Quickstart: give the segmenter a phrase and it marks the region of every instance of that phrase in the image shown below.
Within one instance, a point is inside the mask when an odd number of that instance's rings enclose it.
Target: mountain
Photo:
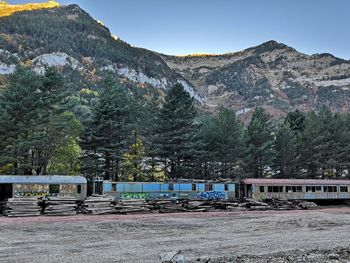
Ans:
[[[289,111],[297,108],[305,111],[318,108],[323,105],[327,105],[334,111],[350,111],[350,61],[337,58],[330,54],[321,54],[309,55],[303,54],[288,46],[274,41],[269,41],[258,46],[239,52],[221,55],[185,56],[187,57],[162,56],[170,68],[174,70],[190,81],[203,98],[208,108],[214,109],[221,105],[235,109],[238,114],[249,112],[256,105],[264,106],[273,116],[279,117]]]
[[[97,82],[106,72],[114,72],[122,83],[134,85],[144,89],[149,88],[164,90],[178,82],[182,83],[189,92],[200,101],[199,97],[194,91],[190,83],[175,71],[169,68],[162,58],[154,52],[140,48],[135,48],[114,36],[110,32],[102,23],[94,19],[77,5],[71,5],[54,8],[43,8],[39,10],[28,10],[0,18],[0,74],[5,76],[13,72],[16,64],[24,64],[30,66],[40,74],[48,66],[55,66],[60,68],[68,79],[74,84],[73,90],[78,91],[83,88],[94,89]],[[18,5],[17,9],[22,10]]]
[[[14,71],[16,64],[23,64],[31,67],[40,74],[48,65],[60,68],[67,79],[67,83],[73,83],[68,88],[74,95],[84,90],[98,90],[97,82],[108,72],[113,72],[124,85],[136,87],[144,94],[161,96],[167,88],[176,83],[182,83],[186,89],[198,102],[199,109],[212,113],[222,106],[234,109],[243,118],[248,117],[253,108],[258,105],[264,107],[276,118],[283,116],[289,111],[297,108],[305,111],[327,105],[334,111],[350,111],[350,61],[334,57],[330,54],[305,55],[286,45],[272,41],[238,52],[220,55],[169,56],[144,49],[134,47],[114,36],[110,32],[101,22],[97,21],[77,5],[44,7],[35,10],[16,5],[16,12],[0,18],[0,88],[9,73]],[[4,6],[10,8],[8,4],[0,2]]]

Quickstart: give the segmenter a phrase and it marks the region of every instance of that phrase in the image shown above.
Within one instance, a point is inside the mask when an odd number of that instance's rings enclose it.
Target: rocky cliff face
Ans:
[[[274,41],[270,41],[263,44],[240,52],[215,56],[192,56],[184,57],[162,56],[170,68],[174,70],[192,82],[205,101],[208,109],[213,110],[220,106],[230,107],[236,110],[237,114],[247,114],[255,105],[263,106],[273,115],[277,117],[283,115],[287,112],[297,108],[303,110],[316,109],[325,104],[335,111],[348,111],[350,99],[350,61],[337,58],[329,54],[305,55],[290,47]]]
[[[49,66],[59,67],[72,83],[72,92],[84,88],[94,88],[99,79],[107,72],[113,72],[121,82],[136,86],[143,90],[156,91],[161,94],[167,88],[176,83],[181,83],[198,102],[199,108],[205,111],[214,112],[221,106],[234,109],[238,115],[248,116],[255,106],[263,106],[276,118],[284,115],[289,111],[297,108],[303,110],[317,109],[322,105],[327,105],[334,111],[350,111],[350,61],[337,58],[329,54],[305,55],[283,44],[273,41],[239,52],[221,55],[200,55],[180,57],[164,55],[140,48],[136,48],[112,36],[109,30],[76,5],[32,11],[18,12],[6,17],[0,17],[0,80],[14,71],[16,64],[24,64],[41,73]]]

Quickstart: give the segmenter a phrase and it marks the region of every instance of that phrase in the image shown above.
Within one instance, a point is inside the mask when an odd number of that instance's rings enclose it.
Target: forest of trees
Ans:
[[[0,174],[17,174],[30,175],[63,174],[71,175],[82,174],[88,177],[102,177],[106,179],[120,181],[152,181],[185,178],[214,180],[220,178],[264,177],[287,178],[338,178],[347,177],[350,166],[350,114],[333,113],[326,107],[306,113],[296,110],[287,114],[284,120],[273,121],[263,108],[258,107],[254,110],[250,123],[245,127],[233,111],[222,107],[214,116],[201,114],[196,109],[194,101],[181,85],[175,85],[166,92],[164,99],[152,99],[139,97],[116,81],[112,76],[106,76],[100,83],[100,92],[90,105],[88,117],[84,118],[85,114],[77,114],[76,107],[71,98],[66,92],[64,78],[59,72],[51,68],[43,75],[38,75],[26,68],[18,67],[10,77],[0,95]]]

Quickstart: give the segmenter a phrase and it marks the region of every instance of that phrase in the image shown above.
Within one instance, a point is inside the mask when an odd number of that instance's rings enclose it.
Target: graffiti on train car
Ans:
[[[14,197],[40,197],[44,197],[48,195],[46,192],[15,192]]]
[[[121,194],[120,198],[123,199],[148,199],[150,197],[149,193],[132,193],[127,192],[125,193],[121,193]]]
[[[228,192],[222,191],[204,191],[206,192],[201,192],[199,195],[200,198],[209,200],[226,199],[228,198],[227,193]]]
[[[261,200],[271,199],[272,195],[271,193],[263,193],[259,192],[261,193],[253,193],[252,197],[255,199],[259,200],[263,201]]]
[[[14,187],[14,197],[43,197],[49,194],[49,186],[47,185],[43,185],[37,184],[27,185],[15,184]]]

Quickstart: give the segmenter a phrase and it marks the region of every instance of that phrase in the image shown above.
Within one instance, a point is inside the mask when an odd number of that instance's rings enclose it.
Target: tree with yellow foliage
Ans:
[[[133,131],[134,137],[134,142],[131,146],[129,151],[128,151],[123,154],[123,159],[121,164],[122,174],[121,176],[123,180],[128,181],[144,181],[146,176],[144,172],[142,167],[144,158],[145,156],[145,151],[143,143],[141,139],[137,137],[136,133],[137,132]]]

